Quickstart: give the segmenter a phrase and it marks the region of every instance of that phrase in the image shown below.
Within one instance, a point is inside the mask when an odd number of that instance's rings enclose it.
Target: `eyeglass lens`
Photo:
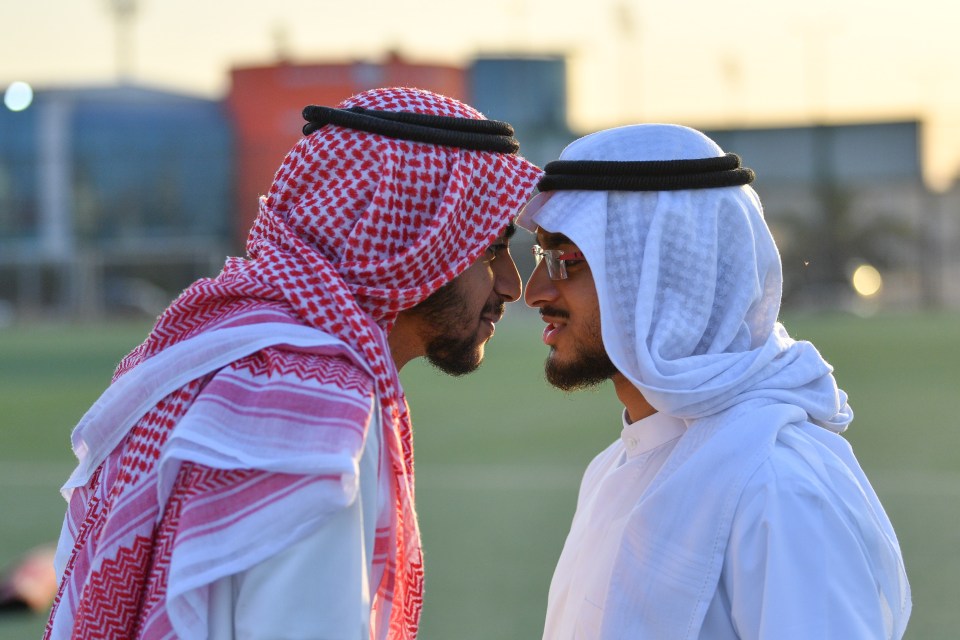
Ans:
[[[541,260],[545,260],[548,277],[552,280],[559,280],[567,278],[566,267],[565,262],[558,259],[561,252],[557,250],[547,250],[543,249],[538,245],[533,245],[533,252],[538,265]]]

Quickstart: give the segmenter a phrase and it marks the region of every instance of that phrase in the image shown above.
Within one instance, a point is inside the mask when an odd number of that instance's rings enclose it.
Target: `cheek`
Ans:
[[[464,299],[468,300],[471,308],[485,305],[493,290],[494,280],[492,274],[486,265],[476,264],[461,275],[461,290],[464,295]]]
[[[580,338],[586,341],[593,341],[601,339],[601,320],[599,302],[595,295],[582,297],[580,303],[572,313],[575,320],[576,331],[580,334]]]
[[[590,278],[589,283],[585,283],[581,294],[582,306],[590,316],[596,318],[596,322],[599,323],[600,311],[599,299],[592,278]]]
[[[489,299],[491,289],[484,286],[483,279],[475,278],[465,278],[458,283],[459,297],[459,304],[456,311],[457,317],[452,319],[453,325],[459,327],[459,331],[465,333],[472,333],[480,323],[480,317]]]

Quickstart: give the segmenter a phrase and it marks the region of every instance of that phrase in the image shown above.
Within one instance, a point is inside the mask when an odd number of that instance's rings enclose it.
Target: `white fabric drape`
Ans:
[[[895,534],[874,492],[839,436],[853,418],[844,392],[837,387],[831,368],[810,343],[794,341],[777,321],[782,285],[779,255],[763,217],[759,197],[749,186],[712,189],[653,192],[560,191],[538,194],[520,217],[520,225],[567,235],[587,257],[599,296],[603,342],[612,361],[657,410],[686,421],[688,429],[631,514],[630,535],[619,551],[605,611],[604,638],[696,638],[720,576],[733,519],[746,483],[771,453],[786,426],[814,423],[825,429],[799,429],[797,454],[836,496],[849,515],[851,527],[862,533],[887,619],[888,637],[900,638],[910,611],[909,588]],[[675,125],[636,125],[599,132],[574,142],[562,153],[560,160],[667,160],[718,157],[724,152],[702,133]]]
[[[202,536],[193,536],[181,545],[171,565],[168,588],[169,616],[176,632],[183,637],[203,637],[207,630],[209,586],[228,576],[243,573],[308,536],[324,535],[321,527],[329,517],[355,503],[360,485],[358,462],[345,453],[314,450],[293,439],[276,439],[269,448],[261,438],[252,445],[238,439],[228,448],[211,447],[195,424],[204,411],[195,411],[177,425],[161,460],[158,503],[164,505],[180,464],[188,461],[219,469],[243,468],[256,465],[276,473],[340,477],[338,482],[318,483],[284,496],[269,498],[260,508],[229,526],[231,535],[221,535],[215,548]],[[149,407],[190,380],[202,376],[244,356],[272,346],[330,351],[350,357],[354,365],[366,371],[366,363],[338,338],[317,329],[289,323],[262,323],[210,331],[171,346],[124,375],[105,391],[76,427],[71,437],[79,460],[76,469],[62,489],[66,497],[89,480],[90,475]],[[74,541],[66,519],[59,540],[55,563],[58,576],[62,576]],[[375,472],[366,482],[372,482],[380,496],[390,495],[390,482],[380,470],[386,468],[378,455],[371,467]],[[53,628],[53,637],[70,637],[70,618],[61,614]],[[382,509],[367,524],[371,536],[391,513]],[[371,593],[364,593],[365,612],[368,617]],[[358,572],[350,582],[372,571]],[[321,584],[312,593],[323,593]]]

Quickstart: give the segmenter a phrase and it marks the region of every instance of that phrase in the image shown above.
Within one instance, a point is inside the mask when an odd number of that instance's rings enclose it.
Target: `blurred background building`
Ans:
[[[296,64],[283,61],[270,65],[232,69],[226,103],[236,127],[236,174],[238,178],[235,201],[236,213],[234,221],[235,238],[240,244],[256,215],[258,197],[266,192],[285,155],[299,138],[304,122],[301,113],[305,105],[314,104],[331,106],[360,91],[383,86],[412,86],[423,87],[462,100],[467,98],[467,80],[465,70],[454,66],[407,63],[394,53],[382,62],[355,61],[338,63]]]
[[[107,87],[39,89],[25,108],[0,110],[0,303],[19,315],[93,316],[124,311],[155,314],[193,278],[216,273],[226,256],[241,254],[245,234],[282,158],[300,136],[302,108],[308,104],[334,104],[357,92],[378,86],[405,85],[430,89],[469,102],[489,117],[508,121],[516,128],[524,156],[541,165],[556,158],[565,145],[583,132],[571,131],[567,117],[567,67],[563,55],[477,56],[463,66],[410,62],[393,53],[378,61],[278,62],[266,65],[234,67],[223,100],[202,99],[123,83]],[[786,306],[856,309],[960,307],[959,192],[934,193],[923,184],[922,121],[906,119],[893,121],[712,129],[706,132],[725,149],[740,154],[759,176],[756,185],[784,257]],[[520,238],[519,264],[528,270],[527,238]]]
[[[62,317],[97,315],[109,311],[159,312],[167,303],[170,292],[223,262],[232,228],[234,175],[232,126],[223,103],[144,88],[121,86],[38,90],[30,106],[19,111],[0,109],[0,298],[24,315],[53,314]]]

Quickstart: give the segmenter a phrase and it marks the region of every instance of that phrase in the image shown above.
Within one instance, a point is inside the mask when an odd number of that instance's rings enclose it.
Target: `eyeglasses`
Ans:
[[[543,260],[546,265],[548,277],[552,280],[563,280],[568,278],[567,269],[567,262],[572,261],[585,260],[585,256],[579,251],[565,251],[558,249],[544,249],[538,245],[533,245],[532,249],[537,265]]]

